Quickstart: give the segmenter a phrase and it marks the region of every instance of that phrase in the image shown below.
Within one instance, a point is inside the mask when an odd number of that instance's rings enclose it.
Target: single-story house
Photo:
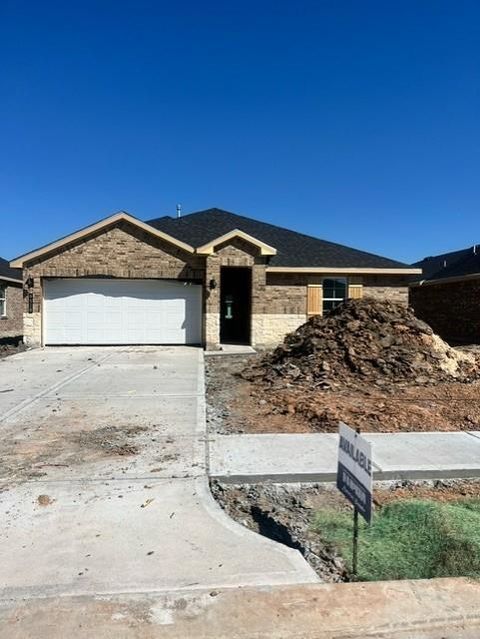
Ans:
[[[417,262],[414,266],[424,269],[422,279],[411,283],[409,295],[410,304],[414,309],[417,316],[429,323],[436,332],[447,341],[463,343],[480,343],[480,246],[473,246],[461,250],[429,257]]]
[[[166,216],[144,222],[122,211],[13,260],[10,266],[22,269],[25,295],[24,332],[26,342],[31,345],[82,344],[202,344],[209,349],[216,349],[223,343],[251,344],[256,347],[269,347],[279,342],[285,334],[305,322],[309,315],[326,312],[346,298],[368,295],[408,302],[408,283],[419,269],[396,261],[309,236],[222,210],[214,208],[179,217]]]
[[[23,282],[21,269],[17,269],[11,268],[7,260],[0,258],[0,342],[21,338],[23,331],[23,299],[22,286]]]

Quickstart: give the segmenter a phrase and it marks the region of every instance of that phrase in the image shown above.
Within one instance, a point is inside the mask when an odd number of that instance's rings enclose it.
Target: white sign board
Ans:
[[[344,423],[339,423],[339,439],[337,481],[337,487],[344,495],[357,509],[367,522],[371,521],[372,506],[373,468],[371,444],[355,431]]]

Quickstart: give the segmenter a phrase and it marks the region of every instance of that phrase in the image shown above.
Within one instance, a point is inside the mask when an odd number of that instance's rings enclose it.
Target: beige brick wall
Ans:
[[[22,336],[23,332],[23,292],[21,284],[15,285],[6,281],[0,280],[0,285],[5,287],[6,309],[6,315],[0,318],[0,340],[5,338],[18,337]]]
[[[283,314],[290,315],[306,315],[307,293],[307,286],[310,277],[306,274],[266,273],[266,285],[265,294],[259,305],[258,313],[277,315]]]
[[[405,276],[401,277],[371,276],[365,276],[363,279],[363,293],[364,297],[371,297],[377,299],[386,299],[408,305],[409,290],[408,286],[411,278]]]
[[[34,347],[40,346],[42,342],[42,318],[40,312],[28,313],[23,313],[23,340],[26,345]]]
[[[284,338],[286,334],[295,330],[307,320],[306,314],[285,314],[256,314],[252,316],[252,346],[259,348],[270,348],[279,344]]]

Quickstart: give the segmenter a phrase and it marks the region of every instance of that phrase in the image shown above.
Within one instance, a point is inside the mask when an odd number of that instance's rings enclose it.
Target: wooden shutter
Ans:
[[[361,299],[363,296],[363,285],[361,284],[350,284],[349,282],[348,291],[348,298],[353,299]]]
[[[321,315],[322,313],[323,290],[321,285],[307,285],[307,316],[316,315]]]

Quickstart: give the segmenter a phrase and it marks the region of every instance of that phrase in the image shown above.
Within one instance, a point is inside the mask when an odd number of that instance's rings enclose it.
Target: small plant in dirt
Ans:
[[[375,516],[370,527],[362,523],[360,528],[358,578],[362,581],[433,578],[438,577],[465,577],[480,578],[480,500],[470,500],[447,503],[428,501],[409,500],[393,503],[382,508]],[[326,542],[331,544],[344,558],[350,569],[352,558],[352,514],[329,510],[321,510],[314,517],[313,528]]]

